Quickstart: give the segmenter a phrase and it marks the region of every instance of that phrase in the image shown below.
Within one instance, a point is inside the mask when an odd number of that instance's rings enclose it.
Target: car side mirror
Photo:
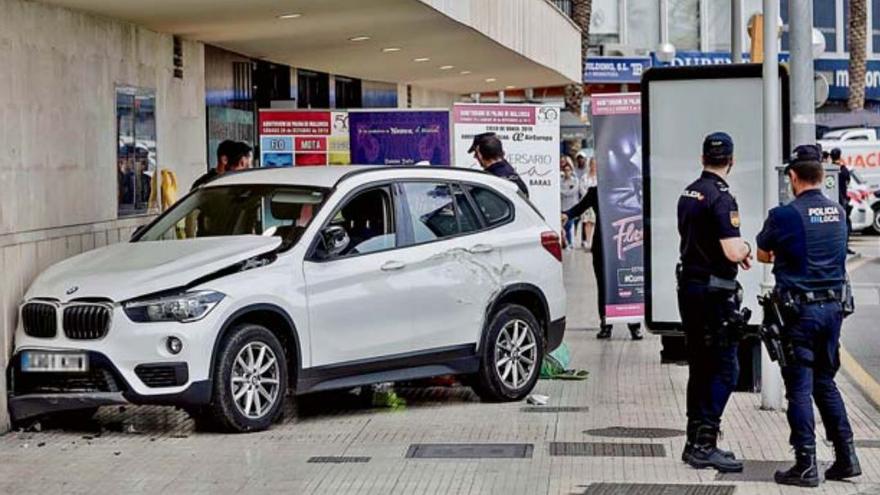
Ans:
[[[350,246],[350,238],[344,227],[336,225],[331,225],[324,228],[321,232],[322,244],[322,249],[319,249],[318,254],[321,259],[328,259],[342,254]]]

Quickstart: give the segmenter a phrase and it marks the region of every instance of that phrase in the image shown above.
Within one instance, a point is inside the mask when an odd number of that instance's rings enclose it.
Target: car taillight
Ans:
[[[551,231],[546,231],[541,233],[541,243],[544,248],[559,261],[562,262],[562,249],[559,235],[555,232]]]

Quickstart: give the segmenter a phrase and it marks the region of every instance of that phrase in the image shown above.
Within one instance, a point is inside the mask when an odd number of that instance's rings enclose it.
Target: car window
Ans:
[[[138,237],[137,241],[173,240],[215,236],[256,235],[282,237],[282,249],[297,242],[324,199],[324,193],[318,190],[283,186],[259,186],[243,185],[210,187],[199,189],[177,203]]]
[[[505,222],[511,218],[512,214],[510,203],[498,194],[488,189],[477,186],[469,186],[469,192],[480,210],[489,226],[497,225]]]
[[[453,200],[453,193],[451,185],[444,183],[415,182],[401,184],[409,210],[409,219],[403,219],[410,222],[413,235],[414,242],[418,244],[456,235],[461,232],[456,214],[455,204]]]
[[[477,231],[481,229],[481,224],[478,216],[466,194],[460,186],[454,185],[452,189],[458,214],[461,233],[467,233]]]
[[[346,202],[344,206],[339,210],[331,221],[329,225],[343,227],[349,238],[348,247],[336,258],[359,254],[363,254],[390,249],[396,247],[397,238],[393,215],[393,206],[390,191],[387,187],[380,187],[359,193]]]

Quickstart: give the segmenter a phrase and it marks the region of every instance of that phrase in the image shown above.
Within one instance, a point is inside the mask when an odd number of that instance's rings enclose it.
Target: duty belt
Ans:
[[[789,294],[792,299],[795,303],[804,305],[815,304],[833,301],[841,302],[842,298],[842,291],[839,289],[826,289],[824,290],[802,291],[790,291]]]

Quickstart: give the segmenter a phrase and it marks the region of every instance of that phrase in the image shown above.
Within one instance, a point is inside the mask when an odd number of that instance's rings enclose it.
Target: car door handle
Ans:
[[[394,271],[403,269],[407,265],[404,263],[399,261],[395,261],[391,260],[393,261],[388,261],[381,266],[381,271]]]
[[[489,253],[493,251],[493,246],[486,244],[476,244],[468,249],[468,252],[475,254],[480,254]]]

